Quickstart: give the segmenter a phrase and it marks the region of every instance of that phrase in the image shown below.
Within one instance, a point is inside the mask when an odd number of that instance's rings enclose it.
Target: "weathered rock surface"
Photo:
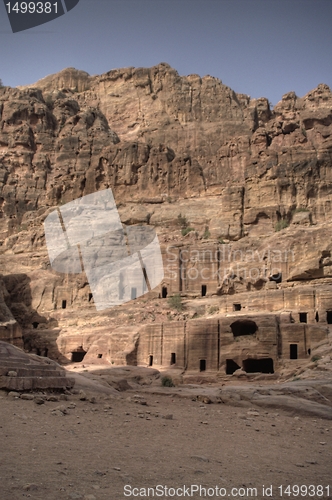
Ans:
[[[88,358],[123,364],[136,362],[137,358],[155,356],[152,340],[143,351],[138,325],[152,323],[151,340],[159,335],[153,325],[173,319],[186,321],[192,319],[191,313],[173,314],[157,299],[179,293],[189,298],[216,296],[215,312],[226,315],[239,306],[243,315],[271,312],[270,341],[275,347],[263,351],[275,360],[288,354],[289,344],[298,344],[303,356],[310,356],[309,338],[314,344],[326,337],[332,318],[331,212],[332,208],[332,92],[323,83],[300,99],[291,91],[271,110],[267,98],[254,99],[234,92],[215,77],[181,76],[167,64],[162,63],[152,68],[124,68],[95,76],[70,68],[45,78],[30,87],[0,90],[0,338],[41,354],[47,354],[58,360],[70,359],[71,353],[86,352]],[[57,206],[107,187],[112,187],[122,223],[155,225],[163,251],[165,278],[159,290],[149,292],[149,307],[141,301],[97,315],[85,273],[67,276],[50,270],[42,221]],[[213,369],[223,366],[231,353],[228,340]],[[167,360],[174,353],[172,341],[167,348]],[[304,319],[309,323],[305,335],[300,333]],[[212,342],[209,357],[221,342]],[[202,357],[201,347],[197,344],[193,352]],[[279,334],[283,337],[283,347],[277,348]],[[232,353],[232,359],[243,360],[243,355]],[[282,327],[284,312],[289,317]],[[224,334],[230,335],[226,324]],[[221,334],[213,330],[209,335]]]
[[[12,391],[25,391],[45,389],[65,390],[74,387],[74,380],[66,376],[65,370],[52,360],[25,353],[20,349],[5,342],[0,342],[0,389],[4,389]]]

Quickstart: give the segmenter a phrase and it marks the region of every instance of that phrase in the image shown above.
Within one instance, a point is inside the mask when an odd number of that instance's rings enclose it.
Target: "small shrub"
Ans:
[[[187,218],[180,213],[178,216],[178,223],[181,228],[186,228],[188,226],[188,222]]]
[[[186,236],[189,232],[194,231],[194,228],[190,227],[185,227],[187,228],[183,228],[181,231],[182,236]]]
[[[225,244],[225,242],[222,237],[219,237],[218,239],[218,243],[221,244]]]
[[[163,376],[161,379],[161,385],[164,387],[175,387],[174,382],[173,384],[172,378],[167,376]]]
[[[313,357],[312,355],[311,362],[315,362],[321,359],[321,356],[317,355],[314,355]]]
[[[184,308],[182,301],[181,295],[180,294],[176,294],[172,296],[168,299],[169,308],[170,306],[172,309],[176,309],[178,311],[182,311]]]
[[[287,220],[283,219],[279,221],[278,221],[275,227],[275,231],[277,232],[286,228],[289,226],[289,222]]]
[[[205,239],[209,239],[210,237],[210,232],[208,227],[206,225],[205,229],[205,233],[204,231],[203,238]]]
[[[307,133],[305,128],[302,128],[301,131],[305,138],[306,136],[307,138]]]
[[[219,312],[219,306],[217,305],[212,305],[214,306],[210,306],[208,309],[208,314],[213,314],[217,312]]]

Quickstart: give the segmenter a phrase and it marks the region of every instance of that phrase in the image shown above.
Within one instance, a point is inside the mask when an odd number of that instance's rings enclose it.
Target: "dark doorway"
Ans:
[[[153,364],[153,355],[150,355],[149,358],[148,365],[150,368]]]
[[[328,324],[332,324],[332,311],[327,311],[326,314],[327,322]]]
[[[82,362],[86,354],[86,351],[81,347],[78,348],[78,349],[72,352],[71,362]]]
[[[226,359],[226,374],[228,375],[232,375],[236,370],[240,369],[240,367],[234,360],[230,359]]]
[[[101,359],[103,355],[102,354],[98,354],[97,357],[99,359]]]
[[[91,293],[89,293],[88,301],[89,301],[90,303],[93,298],[93,294]]]
[[[172,365],[176,364],[176,353],[171,353],[171,360],[170,364]]]
[[[167,298],[167,287],[162,287],[162,298]]]
[[[254,335],[257,330],[257,325],[254,321],[250,320],[238,320],[233,323],[230,326],[232,330],[234,337],[236,337],[246,335]]]
[[[66,300],[62,300],[62,309],[66,309],[67,301]]]
[[[317,310],[315,316],[315,321],[318,322],[319,322],[319,314]]]
[[[37,328],[39,324],[39,322],[33,322],[32,324],[34,329],[38,329]]]
[[[310,347],[307,351],[308,355],[311,355],[311,350]]]
[[[202,285],[201,288],[201,295],[202,297],[206,296],[207,290],[207,285]]]
[[[263,373],[274,373],[273,361],[272,358],[265,358],[257,359],[249,358],[243,361],[243,370],[248,373],[254,373],[258,372]]]
[[[305,312],[300,312],[299,315],[299,321],[302,323],[307,323],[307,313]]]
[[[280,272],[281,273],[271,275],[269,278],[270,281],[273,281],[277,283],[278,284],[282,282],[282,273]]]
[[[298,359],[298,345],[296,344],[290,344],[290,359]]]
[[[236,311],[240,311],[242,307],[240,303],[236,303],[234,304],[233,305],[233,310]]]
[[[206,370],[206,361],[205,359],[201,359],[200,362],[200,372],[201,372]]]
[[[132,287],[131,290],[131,300],[132,300],[137,298],[137,289],[136,287]]]

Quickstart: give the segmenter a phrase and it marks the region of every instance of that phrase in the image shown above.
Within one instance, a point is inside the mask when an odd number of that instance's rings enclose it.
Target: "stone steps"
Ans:
[[[22,368],[17,368],[17,365],[12,365],[10,366],[0,366],[0,376],[7,376],[8,373],[12,372],[16,372],[16,377],[52,377],[63,376],[63,370],[50,369],[46,370],[37,366],[31,365],[27,365]]]
[[[40,358],[37,356],[28,354],[13,345],[0,341],[0,389],[15,391],[48,390],[64,390],[72,388],[75,383],[74,379],[66,376],[66,371],[61,367],[47,358]]]
[[[40,369],[41,365],[44,372],[48,371],[52,371],[56,369],[54,364],[49,364],[51,365],[45,364],[44,364],[22,363],[22,359],[17,360],[10,358],[10,360],[3,360],[0,355],[0,367],[3,368],[7,368],[7,372],[9,370],[13,370],[17,371],[18,367],[24,368],[28,368],[33,370],[36,369]]]
[[[50,389],[58,389],[64,390],[72,388],[74,384],[74,380],[65,376],[60,376],[50,377],[46,376],[38,377],[34,376],[28,377],[16,377],[0,376],[0,389],[3,389],[17,391],[45,390]]]

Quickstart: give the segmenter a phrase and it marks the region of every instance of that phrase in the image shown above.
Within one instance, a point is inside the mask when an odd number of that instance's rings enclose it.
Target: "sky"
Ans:
[[[112,69],[131,66],[138,67],[150,67],[162,62],[170,64],[181,75],[198,74],[202,77],[208,75],[220,78],[222,82],[237,92],[247,94],[253,98],[266,97],[275,105],[286,92],[293,91],[301,97],[321,83],[325,83],[332,87],[332,0],[80,0],[77,6],[59,18],[40,26],[16,33],[12,33],[6,11],[5,2],[0,1],[0,78],[4,85],[14,86],[31,84],[49,74],[55,73],[67,67],[75,67],[92,75],[104,73]]]

